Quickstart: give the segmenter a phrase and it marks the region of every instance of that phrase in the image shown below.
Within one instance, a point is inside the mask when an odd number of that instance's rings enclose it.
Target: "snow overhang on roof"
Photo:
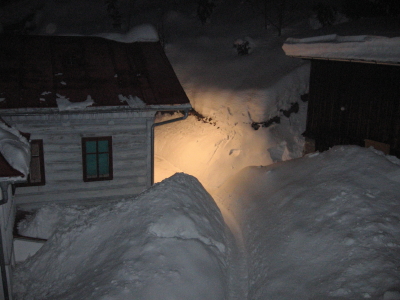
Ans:
[[[288,38],[285,42],[282,47],[286,55],[299,58],[310,59],[336,60],[358,62],[396,65],[400,65],[400,37],[388,37],[364,35],[352,36],[340,36],[336,34],[302,38]]]
[[[13,182],[20,181],[25,181],[29,173],[30,157],[30,145],[26,138],[21,135],[19,131],[14,128],[8,126],[4,123],[0,121],[0,181],[9,181]]]

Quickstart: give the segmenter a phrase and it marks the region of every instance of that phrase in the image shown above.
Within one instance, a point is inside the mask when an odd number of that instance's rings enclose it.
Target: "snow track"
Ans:
[[[228,277],[229,289],[229,300],[244,300],[248,299],[248,272],[247,255],[243,240],[242,231],[235,219],[229,211],[222,206],[219,206],[227,226],[226,230],[226,234],[228,250],[228,258],[229,266],[228,271],[229,279]]]

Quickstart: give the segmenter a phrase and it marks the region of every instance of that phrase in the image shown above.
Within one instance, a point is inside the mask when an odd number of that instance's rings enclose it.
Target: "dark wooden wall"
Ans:
[[[400,156],[400,66],[335,61],[313,60],[311,65],[309,101],[306,131],[304,135],[315,140],[316,150],[323,151],[335,145],[352,144],[364,146],[364,140],[368,139],[391,145],[391,154]]]

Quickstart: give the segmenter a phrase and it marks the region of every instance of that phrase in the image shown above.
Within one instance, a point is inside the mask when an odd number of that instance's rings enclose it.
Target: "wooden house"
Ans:
[[[192,107],[159,42],[144,42],[122,43],[98,37],[68,36],[1,36],[0,41],[0,116],[9,124],[22,131],[31,133],[31,170],[27,183],[17,185],[15,197],[18,205],[31,207],[50,202],[87,204],[139,194],[152,184],[153,161],[152,146],[154,124],[154,117],[157,111],[187,111]]]
[[[309,84],[308,106],[305,136],[308,148],[305,152],[316,151],[324,151],[335,145],[351,144],[368,147],[372,146],[385,153],[400,156],[400,53],[399,49],[400,39],[387,37],[373,38],[365,36],[341,37],[334,35],[317,38],[305,38],[296,43],[289,41],[283,47],[287,55],[308,60],[311,64]],[[388,49],[393,46],[393,50]]]

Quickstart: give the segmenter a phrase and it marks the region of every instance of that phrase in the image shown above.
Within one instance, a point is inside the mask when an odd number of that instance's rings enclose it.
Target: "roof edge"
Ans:
[[[337,61],[348,62],[361,63],[372,64],[385,65],[400,66],[400,62],[388,62],[373,60],[353,59],[349,58],[349,59],[342,58],[328,57],[316,57],[310,56],[292,55],[286,55],[293,58],[296,58],[308,60],[318,60]]]
[[[98,107],[88,107],[84,109],[68,110],[63,110],[61,111],[57,108],[28,108],[6,109],[0,109],[0,113],[4,116],[23,115],[57,115],[86,114],[113,113],[124,112],[140,112],[165,111],[171,111],[188,110],[192,109],[191,103],[185,104],[163,105],[149,105],[145,107],[138,108],[134,108],[127,106],[120,106]]]

